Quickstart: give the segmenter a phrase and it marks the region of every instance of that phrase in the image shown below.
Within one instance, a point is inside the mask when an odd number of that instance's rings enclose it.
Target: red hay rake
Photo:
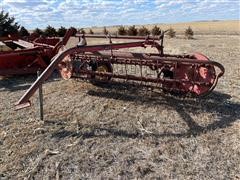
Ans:
[[[163,49],[164,32],[163,31],[160,37],[141,37],[137,36],[133,37],[129,36],[108,36],[110,42],[109,44],[99,45],[79,46],[68,49],[55,56],[51,61],[51,63],[34,83],[16,104],[16,108],[19,109],[30,106],[30,98],[46,79],[51,75],[54,70],[58,68],[62,77],[67,80],[72,77],[85,79],[96,82],[107,82],[119,80],[123,80],[128,82],[141,83],[142,85],[151,86],[163,89],[164,92],[183,95],[190,94],[197,96],[201,96],[209,94],[215,87],[219,79],[224,73],[224,68],[220,63],[210,60],[205,56],[199,53],[184,55],[176,55],[164,54]],[[151,47],[157,49],[158,53],[142,53],[120,52],[115,50],[135,47]],[[120,43],[112,43],[111,38],[124,39],[134,39],[139,41],[134,42]],[[87,38],[103,38],[107,36],[99,35],[83,35],[77,34],[78,37]]]

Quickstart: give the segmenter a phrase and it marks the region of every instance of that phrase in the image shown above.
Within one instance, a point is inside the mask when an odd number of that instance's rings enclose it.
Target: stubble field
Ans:
[[[24,178],[49,179],[130,179],[138,178],[143,179],[240,179],[240,172],[240,77],[240,37],[236,35],[198,35],[193,41],[180,38],[166,39],[165,44],[165,52],[176,54],[198,51],[223,64],[226,70],[225,76],[220,79],[214,92],[206,98],[180,98],[136,86],[132,86],[125,84],[115,84],[102,87],[97,87],[89,83],[74,79],[67,81],[61,80],[56,74],[44,84],[44,122],[39,121],[38,117],[37,94],[32,98],[33,107],[18,111],[14,111],[14,104],[34,81],[36,76],[11,77],[0,80],[0,179],[20,179]],[[102,40],[88,40],[89,44],[103,43],[108,41]],[[73,46],[77,40],[72,38],[69,46]]]

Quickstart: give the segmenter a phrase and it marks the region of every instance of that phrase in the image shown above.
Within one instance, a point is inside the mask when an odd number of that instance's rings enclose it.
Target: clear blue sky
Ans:
[[[33,29],[37,27],[44,28],[48,25],[51,25],[57,28],[61,26],[69,27],[72,26],[79,28],[80,27],[105,26],[116,25],[145,24],[166,23],[184,22],[206,20],[235,20],[239,19],[240,9],[240,0],[0,0],[0,8],[14,16],[19,23],[29,29]]]

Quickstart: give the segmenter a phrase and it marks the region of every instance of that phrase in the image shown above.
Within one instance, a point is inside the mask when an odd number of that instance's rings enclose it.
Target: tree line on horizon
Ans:
[[[30,34],[28,30],[25,27],[21,26],[16,22],[14,17],[10,17],[8,13],[4,13],[3,9],[0,14],[0,37],[8,36],[10,34],[16,34],[20,36],[21,37],[29,36]],[[117,32],[114,33],[119,35],[140,36],[145,36],[150,35],[157,36],[161,35],[161,31],[160,27],[156,26],[156,25],[150,30],[144,26],[138,28],[137,29],[135,25],[130,26],[127,28],[122,25],[118,27]],[[61,27],[57,29],[50,25],[49,25],[44,29],[43,30],[39,28],[34,29],[32,34],[36,36],[57,37],[63,37],[65,34],[67,30],[68,29],[62,26]],[[194,33],[190,26],[185,30],[185,37],[188,39],[192,39],[194,34]],[[176,31],[172,28],[171,27],[167,33],[167,35],[171,38],[172,38],[176,37]],[[109,32],[106,27],[103,27],[103,34],[107,35]],[[83,34],[87,32],[83,29],[85,28],[81,28],[77,31]],[[88,34],[94,34],[93,30],[89,28]]]
[[[121,25],[119,26],[118,27],[117,32],[116,32],[112,34],[121,35],[138,36],[146,36],[150,35],[157,36],[161,35],[162,31],[160,28],[161,27],[156,26],[156,25],[150,30],[144,26],[138,28],[137,29],[135,25],[130,26],[127,28],[122,25]],[[188,39],[193,39],[194,33],[191,27],[189,26],[185,31],[185,37]],[[176,32],[171,26],[166,34],[171,38],[172,38],[176,37]],[[103,27],[103,29],[102,33],[106,35],[110,33],[109,32],[106,27]],[[82,28],[78,31],[82,34],[86,34],[86,31]],[[91,29],[90,28],[88,34],[94,34],[93,30]]]

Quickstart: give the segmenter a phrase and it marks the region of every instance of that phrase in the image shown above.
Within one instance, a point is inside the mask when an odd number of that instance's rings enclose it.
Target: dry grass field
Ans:
[[[32,99],[33,107],[14,112],[14,104],[23,94],[36,78],[35,76],[12,77],[0,79],[0,179],[127,179],[240,179],[240,61],[240,35],[198,35],[192,40],[177,38],[165,40],[165,51],[169,53],[178,54],[198,51],[223,64],[226,69],[226,73],[220,80],[214,92],[206,98],[186,98],[176,97],[153,90],[126,84],[114,84],[101,87],[97,87],[89,83],[74,79],[66,81],[61,79],[55,74],[43,85],[44,95],[44,122],[39,121],[37,99],[37,93]],[[88,44],[106,43],[106,40],[89,40]],[[76,44],[77,40],[72,38],[69,46]]]
[[[156,25],[162,29],[165,30],[169,29],[171,27],[176,31],[177,35],[183,35],[186,29],[190,26],[193,30],[195,34],[200,35],[229,35],[227,34],[235,35],[239,35],[240,31],[240,21],[238,20],[234,20],[230,21],[207,21],[191,22],[185,23],[165,24],[157,24],[145,25],[145,27],[146,27],[150,30]],[[117,32],[118,26],[113,26],[115,27],[106,27],[109,32],[111,33],[115,33]],[[93,27],[92,30],[96,33],[103,33],[103,28],[101,27]],[[86,32],[89,32],[89,28],[85,28]],[[143,27],[140,25],[136,25],[137,28]],[[126,28],[129,26],[125,26]]]

